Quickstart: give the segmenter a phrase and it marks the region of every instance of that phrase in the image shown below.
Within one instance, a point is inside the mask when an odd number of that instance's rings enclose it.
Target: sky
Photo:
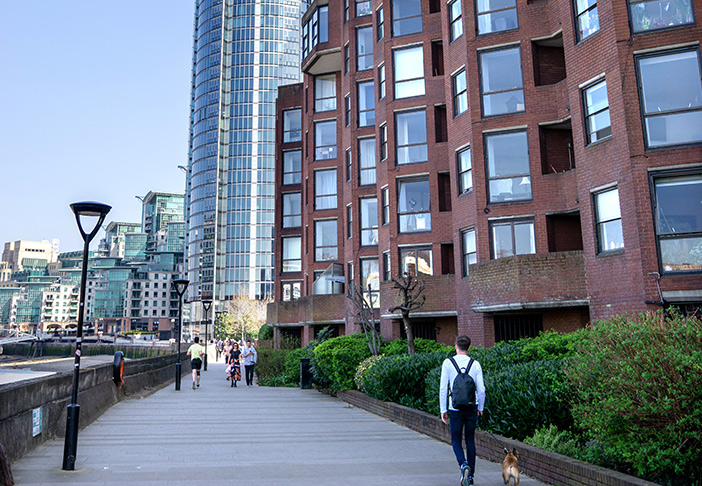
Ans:
[[[69,204],[80,201],[98,201],[113,206],[105,221],[141,222],[141,203],[134,196],[144,196],[150,191],[184,193],[186,175],[177,166],[187,166],[191,83],[194,0],[23,0],[2,3],[3,27],[0,31],[0,114],[0,246],[9,241],[59,239],[61,252],[83,249],[83,242]],[[90,246],[94,249],[105,231],[100,231]]]

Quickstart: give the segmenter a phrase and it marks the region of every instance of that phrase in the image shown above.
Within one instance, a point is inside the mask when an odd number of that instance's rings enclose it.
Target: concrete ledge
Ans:
[[[5,446],[10,462],[15,461],[42,443],[55,437],[65,435],[66,411],[71,398],[73,371],[0,386],[0,442]],[[120,390],[113,382],[113,364],[104,364],[81,369],[79,380],[80,429],[85,428],[110,407],[122,399],[149,391],[175,380],[174,364],[177,360],[176,354],[125,361],[124,386]],[[42,429],[39,435],[32,437],[32,411],[38,408],[42,411]],[[181,370],[183,375],[190,373],[190,360],[183,351]]]
[[[568,486],[658,486],[657,484],[548,451],[500,436],[496,436],[508,449],[515,448],[520,452],[519,468],[521,472],[531,477],[547,483]],[[337,393],[339,398],[350,404],[390,420],[403,426],[450,444],[450,429],[438,418],[427,413],[389,402],[383,402],[369,397],[363,393],[356,391],[345,391]],[[479,456],[500,464],[505,457],[502,448],[487,432],[476,430],[476,447]]]

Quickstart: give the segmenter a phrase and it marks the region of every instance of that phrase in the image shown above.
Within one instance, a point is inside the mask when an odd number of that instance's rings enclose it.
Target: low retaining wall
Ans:
[[[657,484],[548,451],[500,436],[496,436],[508,449],[516,448],[520,452],[519,468],[521,472],[531,477],[547,483],[568,486],[658,486]],[[388,419],[401,425],[446,443],[450,443],[450,429],[439,418],[424,412],[393,403],[379,401],[357,391],[345,391],[337,394],[339,398],[352,405]],[[494,462],[501,463],[505,455],[501,446],[487,433],[476,429],[475,440],[479,456]]]
[[[71,398],[73,378],[73,372],[71,371],[40,378],[13,383],[0,387],[0,441],[5,447],[10,462],[14,462],[40,444],[57,436],[64,437],[66,422],[66,411]],[[83,429],[95,420],[110,407],[122,399],[160,386],[166,383],[175,381],[175,364],[177,360],[177,354],[125,361],[124,374],[125,385],[119,390],[113,381],[113,364],[105,364],[82,368],[79,375],[78,402],[80,406],[80,428]],[[33,413],[36,409],[41,411],[41,432],[33,437]],[[183,376],[190,372],[190,359],[182,352],[181,357]]]

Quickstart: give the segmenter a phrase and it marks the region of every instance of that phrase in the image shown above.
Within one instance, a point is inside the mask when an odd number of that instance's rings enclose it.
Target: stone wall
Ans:
[[[25,380],[0,387],[0,442],[5,446],[10,462],[15,461],[42,443],[55,437],[65,435],[66,419],[66,411],[71,397],[73,378],[73,371],[30,380]],[[80,406],[80,429],[85,428],[110,407],[124,398],[142,393],[175,380],[175,365],[177,354],[125,361],[124,384],[119,390],[113,381],[113,364],[104,364],[80,369],[78,403]],[[42,418],[41,433],[32,438],[32,410],[41,408]],[[182,375],[190,373],[190,360],[182,353]]]
[[[495,437],[509,449],[516,448],[520,454],[519,467],[521,473],[549,484],[556,484],[564,486],[657,486],[655,483],[593,465],[500,436]],[[345,391],[338,394],[339,398],[357,407],[381,416],[401,425],[446,443],[450,443],[450,430],[439,418],[424,412],[393,403],[376,400],[358,391]],[[475,438],[478,455],[493,462],[501,463],[505,456],[502,446],[486,432],[477,429]]]

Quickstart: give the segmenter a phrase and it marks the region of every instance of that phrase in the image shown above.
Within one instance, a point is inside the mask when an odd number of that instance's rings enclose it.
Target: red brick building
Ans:
[[[276,337],[288,332],[307,342],[321,326],[336,325],[341,333],[357,332],[344,293],[350,282],[370,284],[383,334],[390,339],[402,335],[399,317],[388,313],[397,296],[388,277],[406,271],[418,273],[425,280],[427,302],[414,316],[416,335],[451,344],[457,333],[467,333],[480,345],[537,333],[540,329],[573,330],[595,319],[672,304],[691,311],[702,304],[702,82],[700,54],[702,31],[695,20],[702,10],[702,0],[557,1],[543,0],[488,2],[422,0],[314,1],[302,19],[304,83],[279,89],[278,122],[275,304],[269,306],[269,322],[276,327]]]

